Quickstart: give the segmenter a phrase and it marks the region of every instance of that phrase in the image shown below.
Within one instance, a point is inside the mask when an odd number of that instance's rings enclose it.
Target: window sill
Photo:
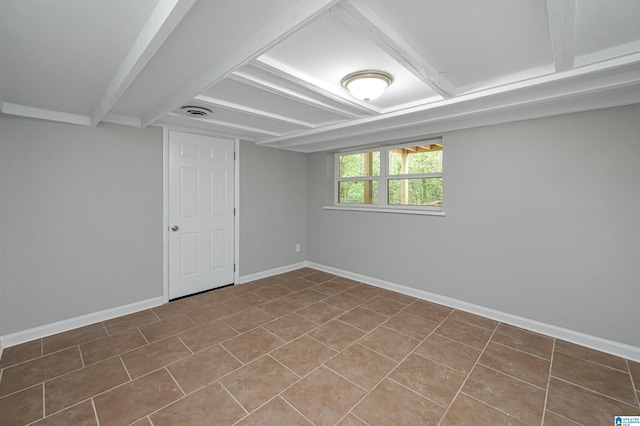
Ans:
[[[365,212],[389,213],[408,214],[418,215],[439,216],[443,217],[446,216],[445,211],[427,210],[416,209],[388,208],[371,207],[349,206],[333,206],[323,206],[323,209],[328,210],[356,211]]]

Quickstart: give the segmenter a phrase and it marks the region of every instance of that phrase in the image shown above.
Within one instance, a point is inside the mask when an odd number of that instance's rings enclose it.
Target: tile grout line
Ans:
[[[541,424],[544,425],[544,421],[546,416],[548,400],[549,398],[549,392],[552,375],[553,362],[555,357],[555,352],[556,340],[554,337],[552,346],[551,357],[549,367],[548,379],[545,393],[545,397],[542,416],[542,420]]]
[[[639,408],[640,406],[640,397],[639,393],[640,389],[637,389],[635,385],[634,377],[631,371],[630,365],[629,364],[629,360],[624,359],[626,365],[629,372],[630,379],[631,381],[632,389],[636,398],[636,403]]]
[[[604,394],[600,392],[570,381],[557,376],[551,376],[555,379],[576,387],[589,392],[600,396],[608,399],[614,401],[624,404],[630,407],[637,408],[627,402],[621,400],[614,397],[610,395]]]

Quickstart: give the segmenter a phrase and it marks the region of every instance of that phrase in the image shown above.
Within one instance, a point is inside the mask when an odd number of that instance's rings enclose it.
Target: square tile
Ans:
[[[184,396],[173,379],[165,369],[161,369],[94,397],[95,408],[101,426],[105,426],[129,424],[175,401]]]
[[[267,425],[298,426],[311,426],[312,424],[308,421],[297,411],[294,408],[279,397],[276,397],[244,419],[235,425],[240,426],[263,426]]]
[[[279,284],[293,291],[301,291],[313,287],[318,284],[301,278],[295,278],[284,282]]]
[[[320,272],[315,272],[311,274],[307,275],[304,276],[304,279],[312,282],[318,284],[331,280],[336,277],[335,275],[328,273],[318,271]]]
[[[362,305],[351,310],[338,317],[339,320],[367,332],[371,331],[388,319],[387,316],[377,313],[371,310],[367,309]]]
[[[136,378],[163,367],[167,365],[191,355],[191,352],[175,335],[166,339],[147,345],[124,354],[121,357],[128,371],[132,378]]]
[[[85,365],[90,365],[143,346],[148,343],[137,328],[134,328],[80,345],[80,349]]]
[[[0,398],[0,415],[1,423],[6,426],[21,426],[35,421],[43,417],[43,388],[41,384],[28,388],[10,395]]]
[[[286,342],[273,334],[262,328],[258,328],[240,335],[221,343],[222,346],[243,363],[248,363],[283,345]]]
[[[188,394],[218,379],[242,366],[243,365],[218,344],[193,355],[187,357],[168,366],[167,368],[184,392]]]
[[[398,362],[400,361],[418,345],[419,341],[403,334],[385,327],[381,326],[363,338],[360,343],[369,348]]]
[[[389,378],[403,385],[425,397],[445,407],[449,406],[467,376],[450,368],[415,354],[411,354],[393,371]]]
[[[115,357],[69,373],[46,382],[45,383],[45,415],[49,415],[71,406],[79,402],[127,382],[130,380],[128,375],[120,359]]]
[[[490,343],[485,350],[479,361],[479,363],[485,366],[525,381],[541,388],[546,389],[548,383],[550,371],[550,362],[544,359],[501,345],[494,343]]]
[[[545,391],[526,383],[480,365],[477,365],[471,373],[463,388],[462,392],[516,418],[521,421],[532,425],[541,423],[545,402]]]
[[[337,295],[327,298],[323,302],[343,310],[345,311],[350,310],[358,306],[367,301],[367,299],[353,295],[344,292]]]
[[[339,316],[345,312],[344,310],[338,308],[323,302],[319,302],[314,304],[313,304],[299,310],[296,313],[318,324],[323,324]]]
[[[333,296],[351,288],[349,285],[338,282],[331,280],[333,281],[328,281],[313,287],[314,290],[322,293],[328,296]]]
[[[326,366],[367,390],[370,390],[384,378],[391,370],[397,366],[397,363],[359,344],[354,344],[329,361],[325,363]]]
[[[285,287],[277,284],[254,290],[254,293],[267,300],[271,300],[280,298],[290,294],[295,291]]]
[[[446,409],[429,400],[386,378],[352,410],[356,416],[371,425],[413,426],[418,425],[437,425]]]
[[[316,425],[334,425],[365,395],[366,391],[326,368],[321,367],[301,380],[283,393],[282,397],[299,411],[308,419]],[[310,394],[314,396],[309,398]]]
[[[404,309],[407,305],[387,298],[378,296],[371,299],[367,301],[360,306],[362,308],[366,308],[376,313],[384,315],[388,317],[392,316]]]
[[[472,369],[482,352],[477,349],[436,334],[432,334],[420,345],[415,349],[415,353],[438,362],[449,367],[466,374]]]
[[[403,310],[384,323],[384,326],[407,335],[416,339],[421,340],[428,336],[438,325],[437,323],[430,321],[408,313]]]
[[[404,312],[409,313],[433,322],[440,323],[446,319],[453,311],[453,309],[433,303],[421,300],[417,300],[404,309]]]
[[[267,330],[284,340],[289,341],[294,339],[317,327],[317,324],[295,313],[292,313],[284,316],[263,326]]]
[[[386,291],[377,287],[361,283],[345,291],[343,294],[354,296],[363,299],[366,301],[382,294]]]
[[[491,337],[492,332],[484,328],[476,326],[449,318],[448,318],[434,331],[437,334],[482,350],[485,346]]]
[[[312,289],[307,289],[288,295],[287,298],[296,302],[300,303],[304,305],[310,305],[328,298],[328,296]]]
[[[179,334],[178,337],[192,352],[197,352],[214,345],[239,335],[239,333],[237,332],[222,321],[215,321]]]
[[[492,338],[493,341],[518,350],[529,353],[536,356],[550,360],[552,354],[554,339],[549,337],[545,336],[512,326],[504,324],[500,324]]]
[[[307,336],[303,336],[285,345],[271,353],[272,357],[300,376],[304,376],[339,353],[338,352],[312,338]]]
[[[171,404],[150,416],[154,426],[205,425],[231,425],[246,415],[243,409],[219,383],[216,382]]]
[[[298,377],[279,363],[269,356],[264,356],[222,378],[220,382],[249,413],[253,411],[298,380]]]
[[[336,350],[341,351],[363,336],[365,332],[340,321],[336,320],[333,320],[309,332],[308,335],[321,342],[331,347]]]

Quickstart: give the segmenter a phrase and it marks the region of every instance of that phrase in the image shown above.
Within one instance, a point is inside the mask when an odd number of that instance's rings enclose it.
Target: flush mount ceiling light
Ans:
[[[188,105],[180,108],[180,109],[185,115],[197,117],[204,117],[208,116],[212,114],[212,112],[210,109],[198,106]]]
[[[350,74],[343,78],[342,84],[353,96],[366,102],[368,102],[380,96],[388,86],[392,83],[393,79],[390,74],[380,71],[359,71],[354,73]]]

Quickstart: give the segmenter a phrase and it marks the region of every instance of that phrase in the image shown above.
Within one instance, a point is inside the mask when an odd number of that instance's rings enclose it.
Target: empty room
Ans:
[[[0,0],[0,425],[372,425],[640,425],[640,33],[638,0],[557,0]]]

